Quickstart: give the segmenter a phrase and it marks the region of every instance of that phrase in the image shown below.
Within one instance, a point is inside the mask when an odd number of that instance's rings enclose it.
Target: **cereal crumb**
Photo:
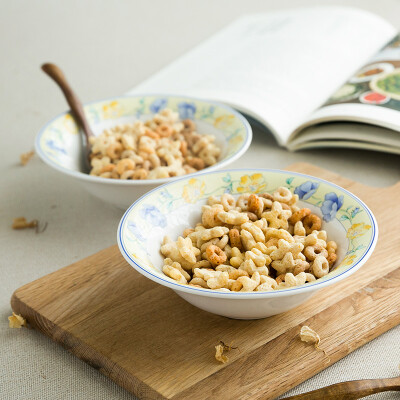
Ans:
[[[25,217],[19,217],[13,219],[12,229],[16,229],[17,230],[21,229],[34,228],[36,233],[40,233],[44,232],[47,227],[47,223],[46,222],[41,230],[39,230],[39,221],[35,219],[29,222],[27,221]]]
[[[227,356],[223,354],[224,350],[224,346],[220,344],[216,345],[218,346],[215,346],[216,351],[215,358],[218,361],[224,363],[228,362],[229,360]]]
[[[35,153],[33,150],[28,152],[20,154],[20,159],[21,165],[25,166],[30,160],[34,155]]]
[[[316,349],[321,351],[326,355],[327,355],[326,351],[320,348],[319,345],[321,340],[320,337],[314,330],[307,326],[302,326],[301,330],[300,331],[300,336],[301,340],[307,343],[314,344]],[[329,363],[330,359],[328,356],[328,361]]]
[[[30,222],[27,221],[25,217],[16,217],[18,218],[14,218],[13,221],[12,228],[15,229],[21,229],[32,228],[36,228],[38,224],[38,222],[37,220],[33,220]]]
[[[302,326],[301,330],[300,331],[300,336],[301,340],[307,343],[310,343],[315,344],[316,348],[317,348],[320,342],[320,337],[314,330],[307,326]]]
[[[224,351],[228,352],[233,349],[237,349],[237,347],[234,347],[227,345],[222,341],[220,341],[218,345],[215,346],[216,351],[215,358],[218,361],[222,363],[225,363],[229,361],[229,359],[226,355],[222,354],[225,352]]]
[[[8,317],[9,323],[9,327],[12,328],[20,328],[24,326],[26,327],[26,320],[20,315],[18,315],[13,312],[12,314],[13,315]]]

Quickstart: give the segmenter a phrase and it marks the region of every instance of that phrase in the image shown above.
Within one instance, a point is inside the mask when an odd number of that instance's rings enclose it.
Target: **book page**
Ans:
[[[284,144],[292,132],[309,114],[323,103],[363,63],[394,35],[394,28],[379,17],[365,11],[346,7],[313,7],[288,10],[265,14],[245,16],[230,25],[128,93],[166,93],[202,97],[227,103],[261,121],[275,133],[280,143]]]
[[[373,124],[400,132],[400,35],[397,35],[388,43],[364,65],[342,86],[328,100],[321,108],[315,111],[305,125],[331,121],[355,121]],[[400,146],[400,136],[399,132],[392,132],[397,138],[397,146]],[[354,139],[350,131],[347,139]],[[383,140],[380,134],[377,140]]]

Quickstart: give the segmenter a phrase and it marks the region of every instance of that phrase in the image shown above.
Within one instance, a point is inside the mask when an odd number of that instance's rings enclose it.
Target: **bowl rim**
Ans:
[[[181,176],[157,179],[141,180],[118,180],[90,175],[80,171],[71,170],[55,163],[43,152],[40,143],[41,137],[48,127],[56,120],[64,115],[71,114],[71,110],[60,113],[50,120],[40,129],[35,138],[34,147],[41,160],[51,167],[65,174],[79,179],[84,181],[88,181],[94,183],[102,183],[120,186],[155,185],[159,185],[176,181],[184,177],[193,177],[200,174],[214,171],[224,167],[241,157],[247,150],[251,143],[253,135],[251,126],[245,117],[240,113],[228,105],[218,102],[196,97],[179,95],[177,94],[149,93],[139,94],[129,95],[129,94],[111,97],[82,104],[84,107],[99,103],[121,99],[155,96],[162,96],[168,98],[180,98],[189,100],[200,101],[223,108],[238,118],[245,128],[245,138],[240,148],[235,153],[211,166],[199,171]]]
[[[237,169],[231,169],[214,171],[210,173],[203,173],[199,175],[244,171],[242,172],[267,173],[288,173],[306,178],[317,180],[335,188],[339,189],[351,197],[357,202],[363,206],[372,221],[372,237],[367,249],[362,257],[355,263],[350,265],[347,270],[322,282],[317,281],[304,285],[292,288],[283,289],[278,291],[258,292],[222,292],[198,288],[187,285],[182,285],[157,276],[141,266],[130,256],[123,243],[121,231],[125,220],[134,206],[155,191],[162,189],[177,181],[167,183],[151,190],[136,200],[125,212],[119,223],[117,231],[117,241],[120,252],[129,264],[140,273],[153,281],[176,291],[208,297],[214,297],[228,299],[250,299],[283,297],[287,296],[315,291],[338,282],[356,272],[368,259],[372,253],[376,245],[378,237],[378,225],[375,217],[366,204],[351,192],[333,183],[321,178],[306,174],[284,170],[276,169],[250,168],[241,168]],[[183,177],[178,180],[184,180],[188,178]]]

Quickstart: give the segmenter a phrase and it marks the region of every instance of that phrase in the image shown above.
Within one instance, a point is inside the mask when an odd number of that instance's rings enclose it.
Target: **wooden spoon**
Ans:
[[[358,399],[373,394],[386,391],[400,391],[400,377],[394,377],[396,378],[378,379],[371,379],[342,382],[315,390],[310,392],[285,398],[284,400],[317,400],[321,399],[328,400],[351,400]]]
[[[83,132],[85,136],[83,142],[84,149],[83,154],[83,164],[85,172],[89,172],[91,168],[89,156],[91,150],[89,142],[89,137],[94,135],[86,118],[82,104],[75,92],[73,91],[61,69],[53,63],[46,63],[40,68],[55,81],[62,91],[71,109],[73,115],[76,122]]]

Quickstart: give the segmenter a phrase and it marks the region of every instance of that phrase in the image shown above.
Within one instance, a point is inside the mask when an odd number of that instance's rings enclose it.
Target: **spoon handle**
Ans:
[[[41,66],[43,71],[53,79],[58,85],[61,89],[78,123],[81,127],[85,135],[87,140],[90,136],[94,136],[85,115],[82,104],[77,96],[68,83],[66,78],[62,71],[59,67],[54,64],[50,63],[46,63]]]
[[[332,385],[306,393],[285,398],[284,400],[316,400],[320,399],[329,400],[351,400],[358,399],[373,394],[386,391],[400,391],[400,377],[395,378],[381,379],[372,379],[343,382]]]

